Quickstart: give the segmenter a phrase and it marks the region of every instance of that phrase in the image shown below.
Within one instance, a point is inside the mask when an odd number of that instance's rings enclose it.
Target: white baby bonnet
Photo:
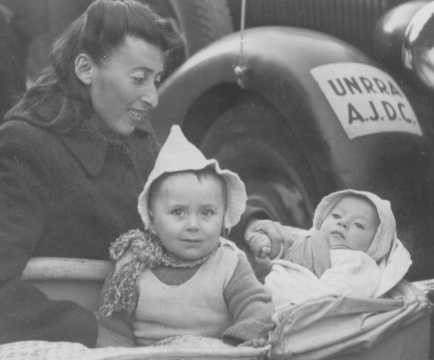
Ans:
[[[150,224],[148,208],[148,195],[151,184],[159,177],[164,174],[168,173],[191,170],[200,170],[210,166],[214,167],[216,173],[222,177],[226,183],[227,201],[227,208],[223,224],[225,229],[230,229],[238,223],[246,207],[247,195],[245,185],[237,174],[227,169],[221,169],[216,159],[206,159],[199,149],[186,139],[179,125],[173,125],[168,136],[159,153],[155,162],[154,167],[149,176],[142,192],[139,197],[138,204],[138,210],[143,222],[145,228],[148,229]]]
[[[340,199],[351,194],[361,196],[366,198],[376,207],[380,222],[374,238],[367,252],[377,263],[382,273],[382,279],[376,293],[380,296],[389,290],[399,282],[404,277],[412,263],[410,255],[408,251],[397,237],[396,228],[396,221],[392,211],[390,202],[370,192],[350,189],[346,189],[332,193],[324,197],[316,208],[313,219],[313,229],[319,229],[322,223],[331,210]]]

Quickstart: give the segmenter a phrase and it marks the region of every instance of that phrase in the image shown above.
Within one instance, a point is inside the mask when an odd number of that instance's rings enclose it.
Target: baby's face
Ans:
[[[375,235],[379,224],[379,220],[377,212],[372,203],[366,199],[353,196],[347,196],[339,201],[330,212],[324,220],[320,229],[325,235],[332,249],[351,249],[366,252],[370,245]]]
[[[194,173],[178,173],[169,176],[161,183],[152,199],[151,208],[151,229],[156,232],[168,252],[182,260],[195,260],[207,255],[217,246],[222,229],[225,210],[225,194],[222,182],[216,176],[206,175],[199,178]]]

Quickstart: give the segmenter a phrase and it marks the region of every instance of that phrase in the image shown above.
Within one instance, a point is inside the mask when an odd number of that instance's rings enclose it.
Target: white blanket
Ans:
[[[320,278],[306,268],[285,260],[277,260],[273,262],[272,270],[265,279],[265,285],[271,294],[276,308],[292,303],[299,304],[307,300],[327,295],[338,295],[365,298],[382,296],[396,285],[404,276],[411,264],[410,255],[398,239],[395,239],[394,246],[389,256],[378,265],[367,255],[358,251],[340,249],[331,251],[331,268],[325,271]]]

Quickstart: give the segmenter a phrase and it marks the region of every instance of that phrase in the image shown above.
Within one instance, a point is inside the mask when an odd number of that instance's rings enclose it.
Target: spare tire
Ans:
[[[198,145],[207,157],[218,159],[223,168],[228,168],[238,173],[246,185],[250,205],[261,209],[270,218],[282,223],[302,228],[310,228],[314,204],[317,202],[318,192],[314,179],[314,175],[305,154],[279,112],[264,99],[256,94],[248,93],[235,104],[220,115],[208,130]],[[243,239],[233,239],[239,244]]]
[[[406,0],[251,0],[246,2],[246,28],[262,26],[288,26],[306,28],[329,34],[348,42],[373,55],[372,36],[377,20],[388,10]],[[241,10],[241,0],[227,0],[234,22],[235,28],[238,29]]]
[[[233,27],[229,9],[225,0],[170,0],[175,12],[182,31],[184,32],[187,42],[187,55],[190,56],[210,43],[224,36],[233,32]]]
[[[185,57],[189,57],[196,52],[210,43],[224,36],[233,32],[232,20],[229,9],[225,0],[220,0],[216,1],[212,0],[143,0],[147,3],[158,13],[164,17],[170,17],[175,20],[179,28],[184,35],[186,42]]]

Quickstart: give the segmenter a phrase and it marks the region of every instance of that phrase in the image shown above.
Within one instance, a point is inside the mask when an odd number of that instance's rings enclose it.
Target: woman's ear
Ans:
[[[74,66],[75,64],[75,72],[80,81],[86,85],[90,85],[92,83],[93,75],[95,68],[95,64],[89,55],[85,53],[80,53],[75,59]]]

